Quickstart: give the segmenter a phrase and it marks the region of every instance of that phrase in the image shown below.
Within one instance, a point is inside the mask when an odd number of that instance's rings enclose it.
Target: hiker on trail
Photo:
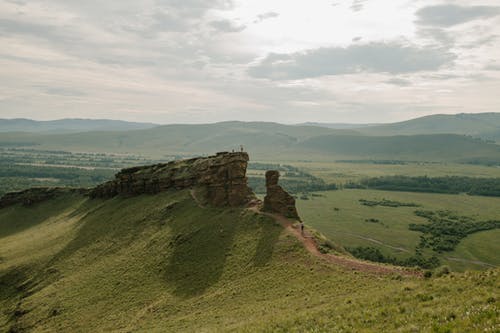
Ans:
[[[304,223],[305,222],[301,221],[300,222],[301,235],[304,236]]]

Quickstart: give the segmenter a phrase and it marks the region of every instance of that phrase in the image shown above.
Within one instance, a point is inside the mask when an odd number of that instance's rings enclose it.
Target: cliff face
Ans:
[[[230,153],[223,152],[212,156],[172,162],[147,166],[124,169],[115,175],[115,179],[100,185],[91,191],[90,196],[94,198],[109,198],[120,194],[125,195],[137,195],[145,193],[156,193],[172,189],[181,189],[192,188],[203,197],[206,203],[216,206],[241,206],[247,204],[253,197],[253,193],[247,185],[246,171],[249,158],[248,154],[244,152]]]
[[[77,193],[80,194],[85,194],[89,191],[85,189],[61,188],[56,188],[39,187],[37,188],[32,188],[18,192],[13,192],[5,194],[4,196],[0,198],[0,209],[11,205],[20,204],[24,206],[30,206],[40,202],[46,201],[65,194]]]
[[[264,200],[263,210],[268,212],[277,213],[290,218],[300,219],[296,209],[295,203],[295,199],[282,188],[278,183],[280,175],[278,171],[274,170],[266,171],[266,185],[267,193]]]

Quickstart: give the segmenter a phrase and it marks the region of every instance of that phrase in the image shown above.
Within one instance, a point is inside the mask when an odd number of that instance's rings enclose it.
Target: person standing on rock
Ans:
[[[301,235],[304,236],[304,223],[305,222],[301,221],[300,222]]]

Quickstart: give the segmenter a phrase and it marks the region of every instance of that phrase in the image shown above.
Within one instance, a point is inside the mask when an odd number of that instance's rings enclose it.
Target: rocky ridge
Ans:
[[[146,193],[152,194],[173,189],[178,190],[190,188],[195,189],[197,194],[203,198],[205,203],[217,206],[243,206],[253,199],[253,193],[247,184],[246,170],[249,158],[247,152],[220,152],[213,156],[196,158],[148,166],[135,167],[122,170],[115,175],[115,179],[98,186],[89,193],[92,198],[109,198],[118,195],[126,195],[131,196]]]
[[[13,205],[17,204],[21,204],[24,206],[30,206],[34,204],[48,200],[60,196],[64,194],[70,194],[74,193],[79,194],[87,194],[89,190],[85,189],[69,188],[56,187],[52,188],[46,187],[36,187],[17,192],[12,192],[6,194],[0,198],[0,208],[2,208]]]
[[[22,191],[5,194],[0,200],[0,208],[17,204],[28,206],[69,193],[74,193],[91,197],[105,199],[114,197],[118,195],[127,196],[134,196],[144,194],[153,194],[165,191],[190,189],[199,203],[222,207],[261,206],[262,202],[256,198],[252,190],[248,187],[246,173],[249,157],[246,152],[220,152],[213,156],[195,158],[152,165],[127,168],[122,170],[116,174],[114,179],[90,189],[52,188],[33,188]],[[267,171],[266,176],[266,183],[267,193],[263,205],[263,210],[268,212],[277,213],[290,218],[299,219],[294,198],[278,185],[279,171]]]

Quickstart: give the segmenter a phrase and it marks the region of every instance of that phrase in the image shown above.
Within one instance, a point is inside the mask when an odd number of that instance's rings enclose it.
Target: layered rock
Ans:
[[[296,209],[295,203],[295,199],[281,187],[278,183],[280,175],[278,171],[274,170],[266,171],[266,187],[267,193],[264,199],[263,211],[277,213],[290,218],[300,219]]]
[[[13,205],[17,204],[21,204],[25,206],[30,206],[34,204],[38,203],[66,194],[76,193],[81,194],[85,194],[89,191],[85,189],[59,188],[38,187],[16,192],[12,192],[6,194],[0,198],[0,208],[2,208]]]
[[[249,158],[247,153],[243,152],[230,153],[222,151],[214,156],[197,158],[147,166],[124,169],[115,175],[115,179],[111,181],[98,186],[90,192],[90,196],[94,198],[108,198],[118,195],[137,195],[145,193],[151,194],[174,189],[178,190],[192,188],[203,197],[206,203],[216,206],[243,206],[253,198],[253,193],[247,184],[246,171]]]

